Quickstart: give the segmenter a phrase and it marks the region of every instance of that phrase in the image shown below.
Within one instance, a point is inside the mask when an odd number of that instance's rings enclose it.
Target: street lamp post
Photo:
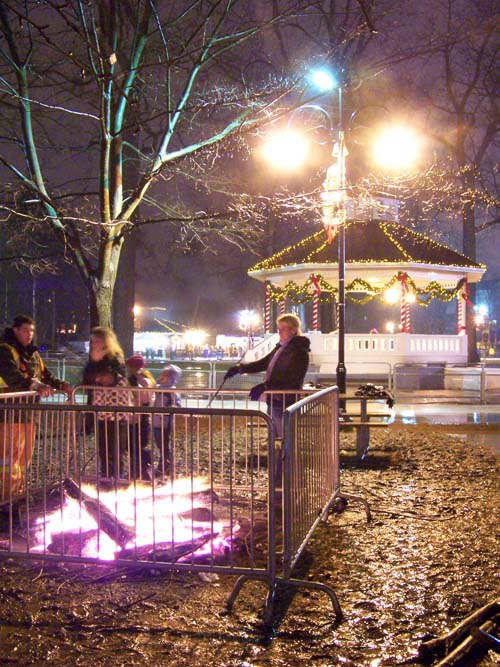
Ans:
[[[323,188],[323,221],[330,243],[333,238],[333,228],[337,230],[338,253],[338,288],[337,307],[338,353],[338,361],[336,369],[336,383],[341,395],[345,394],[346,388],[347,373],[345,363],[345,245],[345,227],[347,219],[346,176],[346,158],[348,153],[345,142],[343,94],[343,88],[341,82],[336,82],[328,71],[322,69],[313,71],[312,76],[315,86],[323,92],[328,92],[336,87],[338,95],[338,116],[337,131],[333,146],[332,155],[335,159],[334,163],[328,168]],[[333,129],[330,118],[330,128]]]
[[[240,328],[246,331],[247,337],[247,349],[249,350],[253,348],[254,339],[253,339],[254,329],[258,326],[259,322],[259,318],[257,314],[253,310],[245,309],[240,314]]]
[[[347,219],[346,176],[346,158],[348,153],[345,142],[343,98],[343,91],[342,86],[338,84],[338,122],[333,145],[332,156],[336,161],[328,168],[323,186],[323,221],[330,243],[333,239],[334,229],[337,233],[338,253],[337,259],[338,263],[337,327],[338,335],[338,361],[336,369],[336,381],[340,394],[345,394],[347,374],[345,363],[345,256],[345,227]]]
[[[338,242],[338,362],[336,370],[336,380],[338,389],[340,394],[345,394],[347,374],[345,364],[345,225],[347,217],[346,204],[346,153],[343,118],[343,93],[342,88],[339,84],[338,91],[339,114],[338,129],[338,156],[340,203],[339,201]]]
[[[322,69],[312,72],[313,83],[324,93],[336,88],[338,95],[338,117],[337,132],[332,152],[335,162],[328,169],[324,185],[323,198],[325,204],[323,208],[323,219],[330,241],[333,237],[333,226],[337,230],[338,253],[338,362],[336,370],[336,382],[341,395],[345,394],[347,377],[345,362],[345,266],[346,262],[345,247],[345,236],[348,208],[346,169],[346,160],[348,153],[345,141],[345,126],[342,82],[337,82],[327,70]],[[383,162],[392,169],[408,168],[415,160],[418,150],[415,136],[405,128],[392,128],[382,135],[376,145],[378,163]]]

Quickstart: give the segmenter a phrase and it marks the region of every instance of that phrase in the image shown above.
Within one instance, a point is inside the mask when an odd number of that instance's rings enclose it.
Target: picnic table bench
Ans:
[[[340,431],[356,430],[356,452],[358,460],[361,461],[365,458],[368,452],[370,443],[370,429],[375,428],[385,428],[393,423],[395,419],[395,408],[388,406],[386,400],[382,398],[362,395],[339,395],[341,406],[346,406],[341,411],[341,415],[339,425]]]

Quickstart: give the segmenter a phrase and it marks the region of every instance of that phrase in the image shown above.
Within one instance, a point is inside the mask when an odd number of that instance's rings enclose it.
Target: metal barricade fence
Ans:
[[[32,390],[22,392],[0,392],[0,501],[20,492],[25,486],[29,475],[36,474],[35,469],[38,462],[34,445],[37,432],[41,430],[47,433],[53,430],[53,425],[41,423],[40,415],[32,411],[29,406],[34,407],[39,400],[52,403],[66,400],[66,395],[62,392],[58,392],[46,399],[40,399],[37,393]],[[61,425],[56,425],[56,430],[61,431]]]
[[[324,584],[291,579],[291,572],[301,551],[318,522],[318,508],[324,517],[336,498],[341,498],[338,467],[338,430],[336,395],[333,387],[310,396],[287,409],[288,430],[284,445],[284,499],[278,494],[281,485],[273,422],[265,410],[252,409],[240,395],[224,396],[217,407],[209,404],[214,392],[190,392],[181,395],[181,407],[134,407],[126,405],[82,405],[83,388],[76,390],[73,404],[41,403],[15,403],[4,412],[8,433],[10,414],[21,423],[37,423],[34,453],[21,490],[11,491],[0,504],[0,556],[100,564],[108,561],[117,566],[196,571],[240,575],[226,605],[231,609],[245,580],[260,580],[269,588],[263,616],[267,622],[273,618],[275,594],[280,584],[320,589],[329,595],[337,618],[342,613],[334,591]],[[157,455],[149,434],[151,468],[145,472],[134,465],[134,458],[142,449],[140,424],[142,419],[169,421],[168,459],[158,468]],[[107,457],[115,463],[110,475]]]
[[[307,397],[287,408],[285,414],[285,435],[283,447],[284,535],[284,576],[289,576],[309,538],[317,525],[328,513],[340,492],[338,408],[338,390],[330,388]]]
[[[34,422],[34,416],[30,413],[29,406],[33,405],[37,396],[36,392],[25,391],[27,392],[4,392],[0,394],[0,500],[8,499],[14,494],[20,493],[25,485],[26,476],[33,452],[36,426]]]

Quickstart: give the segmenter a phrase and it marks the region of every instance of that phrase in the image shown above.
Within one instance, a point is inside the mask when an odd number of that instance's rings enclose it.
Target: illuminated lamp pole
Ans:
[[[332,152],[335,162],[328,168],[322,194],[323,202],[323,221],[329,240],[333,240],[334,227],[337,231],[338,253],[338,295],[337,300],[338,360],[336,370],[336,383],[341,395],[345,394],[346,390],[347,373],[345,363],[345,226],[347,218],[346,195],[346,158],[348,154],[345,142],[344,121],[343,89],[341,84],[337,84],[329,72],[325,70],[318,70],[313,72],[312,79],[315,86],[322,92],[328,92],[336,87],[338,94],[338,125]]]
[[[339,174],[339,184],[338,191],[339,195],[338,216],[338,327],[338,362],[336,370],[336,381],[340,395],[345,394],[346,388],[345,345],[345,226],[347,217],[346,212],[346,157],[347,153],[345,144],[343,114],[343,95],[342,86],[338,86],[339,122],[337,144],[333,152],[337,154],[337,162]]]
[[[338,248],[338,362],[336,370],[336,380],[340,395],[345,394],[347,377],[345,362],[345,271],[346,256],[345,251],[345,228],[347,220],[347,193],[346,160],[348,153],[345,141],[345,125],[342,84],[336,82],[327,70],[318,70],[313,73],[313,82],[321,92],[327,92],[337,88],[338,96],[338,126],[332,152],[335,162],[329,167],[323,187],[323,221],[329,240],[333,240],[334,228],[337,232]],[[402,127],[397,128],[391,127],[380,135],[373,149],[374,160],[380,165],[392,171],[406,170],[416,161],[419,150],[417,138],[411,131]],[[405,325],[403,330],[410,333],[410,303],[412,294],[405,294]],[[380,107],[386,111],[385,107]]]
[[[253,348],[253,334],[255,329],[259,323],[259,316],[252,310],[246,310],[241,311],[240,316],[240,328],[246,331],[247,335],[247,349],[249,350]]]

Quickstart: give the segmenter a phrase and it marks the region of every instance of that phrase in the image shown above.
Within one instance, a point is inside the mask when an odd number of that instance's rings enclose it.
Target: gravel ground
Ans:
[[[286,666],[331,667],[377,667],[420,663],[416,656],[422,640],[445,633],[478,608],[500,598],[500,456],[462,439],[412,428],[375,431],[367,461],[360,465],[355,462],[350,434],[343,439],[342,465],[342,489],[363,496],[370,504],[373,519],[368,525],[361,505],[350,502],[344,513],[332,515],[308,546],[296,576],[329,584],[336,590],[345,618],[335,627],[328,598],[320,591],[301,592],[281,601],[282,619],[271,637],[258,616],[266,593],[263,585],[254,582],[244,587],[231,614],[224,613],[225,603],[235,581],[231,576],[212,580],[195,575],[112,572],[105,568],[4,561],[0,566],[2,578],[0,601],[0,665],[84,665],[88,666],[153,665],[240,667]],[[500,664],[500,655],[490,652],[461,664],[489,667]]]

